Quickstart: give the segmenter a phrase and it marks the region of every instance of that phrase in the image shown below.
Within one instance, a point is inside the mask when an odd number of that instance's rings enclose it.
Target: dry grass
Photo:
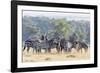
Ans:
[[[52,49],[51,52],[52,53],[44,53],[44,51],[43,49],[41,55],[40,53],[36,54],[34,51],[34,54],[31,48],[29,52],[29,53],[25,50],[23,53],[23,62],[39,62],[43,61],[41,62],[46,61],[57,61],[70,60],[80,60],[85,59],[83,60],[91,58],[90,57],[90,53],[88,49],[88,52],[85,52],[83,48],[82,52],[83,50],[82,54],[80,51],[78,52],[74,49],[73,48],[71,53],[64,53],[66,52],[58,53],[57,54],[56,49]]]

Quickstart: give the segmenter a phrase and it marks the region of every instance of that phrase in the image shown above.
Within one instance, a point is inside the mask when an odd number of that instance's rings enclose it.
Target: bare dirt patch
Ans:
[[[90,53],[89,48],[87,52],[85,52],[83,48],[82,53],[81,52],[81,51],[78,52],[74,49],[73,48],[71,53],[64,52],[58,53],[57,54],[56,49],[52,49],[52,52],[50,53],[44,53],[44,50],[42,50],[42,53],[38,53],[38,54],[34,52],[34,54],[31,48],[29,52],[28,52],[25,50],[22,55],[22,62],[39,62],[52,61],[63,61],[67,60],[65,61],[70,60],[85,60],[90,58]]]

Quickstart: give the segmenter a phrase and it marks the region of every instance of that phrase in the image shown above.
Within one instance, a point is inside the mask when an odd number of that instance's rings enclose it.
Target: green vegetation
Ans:
[[[51,20],[51,24],[53,24],[55,28],[53,31],[61,34],[66,38],[70,30],[70,25],[67,21],[67,20],[63,18],[64,19],[53,19]]]
[[[78,21],[74,20],[68,20],[65,18],[54,18],[42,17],[38,17],[24,16],[23,19],[23,26],[22,24],[23,28],[23,32],[22,30],[23,34],[22,33],[23,37],[23,41],[24,41],[30,37],[33,37],[35,35],[42,35],[46,33],[47,35],[48,33],[48,38],[52,38],[55,33],[57,33],[56,36],[63,36],[65,38],[69,38],[70,35],[74,34],[78,37],[75,39],[79,40],[84,41],[87,43],[91,42],[90,41],[90,25],[89,21],[81,20],[76,20]]]

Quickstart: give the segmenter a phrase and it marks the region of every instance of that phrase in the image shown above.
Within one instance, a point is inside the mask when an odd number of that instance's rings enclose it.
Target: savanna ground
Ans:
[[[73,48],[71,53],[65,52],[62,51],[62,53],[58,53],[57,54],[56,49],[52,49],[51,52],[52,53],[44,53],[44,50],[42,50],[42,53],[35,54],[37,53],[34,52],[33,54],[32,48],[28,51],[30,52],[25,51],[27,50],[23,51],[22,56],[22,62],[39,62],[52,61],[63,61],[67,60],[65,61],[70,60],[85,60],[90,58],[90,53],[89,48],[87,52],[84,51],[84,49],[82,49],[82,54],[81,51],[78,52],[74,49]]]

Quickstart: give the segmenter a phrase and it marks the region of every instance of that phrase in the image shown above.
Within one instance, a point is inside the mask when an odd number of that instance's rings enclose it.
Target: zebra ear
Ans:
[[[44,40],[44,36],[42,35],[40,39],[43,40]]]

